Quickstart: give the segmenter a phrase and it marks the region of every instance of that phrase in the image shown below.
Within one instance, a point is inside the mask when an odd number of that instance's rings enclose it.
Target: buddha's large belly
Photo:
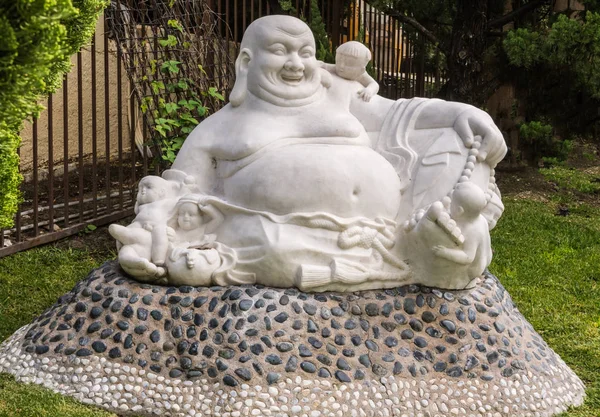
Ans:
[[[228,178],[224,180],[224,196],[229,202],[253,209],[271,212],[277,214],[285,214],[301,212],[326,212],[342,217],[353,217],[358,216],[370,218],[383,217],[394,220],[398,210],[400,201],[400,182],[394,169],[384,158],[372,149],[363,146],[302,144],[288,146],[266,153]]]

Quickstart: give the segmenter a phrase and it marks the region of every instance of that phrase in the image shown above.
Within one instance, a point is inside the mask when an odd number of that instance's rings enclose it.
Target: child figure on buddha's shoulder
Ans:
[[[366,72],[366,67],[371,59],[371,53],[367,47],[361,43],[356,41],[350,41],[339,46],[336,51],[336,64],[331,64],[321,63],[321,67],[334,74],[347,80],[360,82],[364,88],[358,92],[359,97],[368,102],[379,90],[379,84]]]

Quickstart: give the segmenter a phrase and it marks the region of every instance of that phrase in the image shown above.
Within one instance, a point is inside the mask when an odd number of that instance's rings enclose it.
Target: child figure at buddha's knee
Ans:
[[[167,260],[167,265],[170,285],[207,285],[211,282],[212,274],[221,264],[220,256],[217,250],[204,246],[208,243],[214,241],[216,236],[212,233],[224,218],[221,212],[212,205],[204,203],[206,197],[194,195],[181,198],[177,204],[175,214],[170,221],[172,241],[170,249],[170,254]]]
[[[180,198],[175,207],[175,213],[168,223],[172,229],[175,237],[173,241],[173,246],[189,248],[193,246],[197,246],[215,239],[213,232],[222,222],[224,218],[221,212],[211,204],[205,204],[206,197],[197,195],[190,195]]]
[[[452,194],[452,200],[450,206],[450,215],[464,236],[464,242],[458,248],[450,248],[439,245],[432,248],[435,255],[462,266],[470,279],[477,278],[491,262],[492,257],[488,223],[481,213],[488,203],[485,193],[477,186],[469,182],[458,183]]]
[[[169,243],[168,233],[165,219],[173,208],[175,202],[173,185],[169,181],[157,176],[146,176],[140,182],[135,207],[136,218],[128,227],[114,224],[109,227],[109,232],[118,242],[117,246],[119,251],[119,262],[125,271],[134,277],[150,279],[164,276],[166,272],[164,267]]]
[[[356,81],[363,85],[364,88],[358,92],[359,97],[368,102],[379,90],[379,85],[366,71],[366,67],[371,59],[371,53],[367,47],[360,42],[350,41],[339,46],[336,51],[336,61],[335,65],[322,63],[321,66],[328,71],[335,74],[340,77],[352,81]]]

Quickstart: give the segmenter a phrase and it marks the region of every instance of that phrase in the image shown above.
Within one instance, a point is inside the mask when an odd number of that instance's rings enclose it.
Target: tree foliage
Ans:
[[[529,119],[539,119],[548,121],[557,128],[560,134],[586,134],[594,131],[598,124],[598,114],[597,110],[600,105],[600,14],[592,9],[573,18],[563,14],[550,15],[546,20],[531,23],[508,33],[503,42],[503,47],[510,65],[513,69],[512,75],[526,105],[525,111]]]
[[[600,12],[600,0],[583,0],[587,11],[557,10],[557,2],[550,0],[461,0],[454,2],[410,0],[368,0],[371,4],[402,21],[406,30],[423,36],[445,56],[444,66],[447,76],[447,83],[441,94],[442,98],[467,102],[483,108],[491,95],[504,83],[515,87],[518,108],[526,123],[536,121],[553,127],[553,132],[561,137],[592,132],[598,127],[600,100]]]
[[[37,116],[42,108],[38,103],[39,98],[55,90],[60,84],[63,74],[70,69],[70,56],[79,50],[91,37],[99,14],[107,4],[107,0],[0,0],[0,74],[0,191],[0,228],[11,227],[20,197],[18,187],[22,179],[18,171],[19,160],[17,150],[20,144],[18,133],[22,129],[23,121]]]

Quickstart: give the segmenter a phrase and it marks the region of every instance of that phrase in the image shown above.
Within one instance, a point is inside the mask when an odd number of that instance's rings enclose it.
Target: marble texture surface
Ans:
[[[168,285],[227,285],[258,284],[285,288],[296,287],[306,291],[351,291],[386,288],[413,283],[453,289],[468,288],[491,262],[492,253],[489,232],[504,210],[494,176],[494,168],[508,151],[501,133],[487,113],[467,104],[422,98],[389,100],[377,95],[378,84],[365,72],[371,54],[366,46],[352,41],[338,47],[335,65],[317,61],[314,36],[307,25],[299,19],[281,15],[259,18],[246,29],[236,62],[236,79],[229,104],[201,122],[188,136],[171,169],[159,176],[148,176],[140,182],[135,219],[129,227],[115,225],[109,230],[118,242],[120,265],[139,281]]]

